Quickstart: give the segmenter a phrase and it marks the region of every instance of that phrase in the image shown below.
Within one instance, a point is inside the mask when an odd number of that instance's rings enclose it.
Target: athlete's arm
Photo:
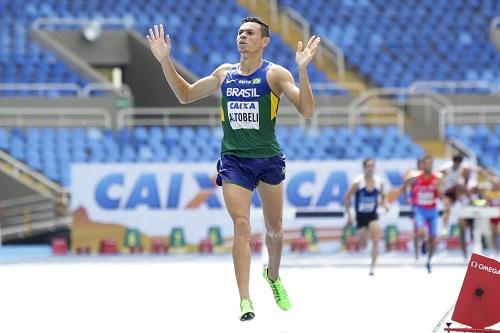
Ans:
[[[404,194],[405,201],[409,204],[412,202],[409,202],[408,189],[412,185],[416,178],[415,176],[411,176],[406,178],[400,190],[400,192]]]
[[[350,187],[346,193],[344,197],[344,205],[347,217],[347,222],[348,224],[352,224],[352,217],[350,209],[351,197],[357,190],[358,188],[358,183],[356,182],[354,182]]]
[[[384,187],[384,185],[382,182],[381,187],[380,193],[381,197],[381,203],[383,207],[384,207],[386,211],[389,211],[389,207],[388,205],[387,198]]]
[[[463,177],[464,182],[464,186],[467,186],[469,181],[471,177],[472,170],[468,166],[464,166],[466,167],[463,167],[461,176]]]
[[[443,198],[445,193],[444,186],[443,178],[441,177],[436,179],[436,186],[438,197]]]
[[[210,95],[219,89],[221,85],[227,70],[232,65],[226,64],[220,66],[210,75],[200,79],[192,84],[189,83],[182,78],[175,69],[170,58],[171,43],[168,33],[165,37],[163,27],[160,23],[159,29],[155,24],[154,29],[149,29],[149,34],[147,37],[152,53],[162,66],[163,72],[168,83],[174,92],[180,103],[185,104],[189,103]]]
[[[296,54],[296,63],[298,68],[300,89],[295,85],[293,77],[289,71],[280,66],[274,66],[271,70],[271,83],[274,83],[279,89],[279,93],[284,93],[288,100],[294,105],[301,115],[307,118],[312,117],[314,109],[314,100],[307,72],[307,67],[313,57],[320,42],[320,38],[318,37],[312,36],[303,50],[302,49],[302,42],[299,41]]]

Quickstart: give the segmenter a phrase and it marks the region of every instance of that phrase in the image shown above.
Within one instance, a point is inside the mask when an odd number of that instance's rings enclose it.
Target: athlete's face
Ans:
[[[454,160],[453,163],[453,167],[455,170],[459,169],[462,163],[462,161],[460,160]]]
[[[267,46],[269,42],[269,37],[261,37],[261,27],[258,23],[252,22],[245,22],[239,28],[236,41],[239,53],[246,53],[259,52],[263,50],[265,46]]]
[[[364,167],[364,174],[367,176],[373,176],[375,168],[375,163],[373,160],[369,160],[365,162]]]
[[[419,170],[419,171],[423,170],[423,160],[418,160],[417,163],[417,170]]]
[[[433,159],[429,158],[423,160],[423,168],[426,173],[428,173],[432,172],[433,166]]]

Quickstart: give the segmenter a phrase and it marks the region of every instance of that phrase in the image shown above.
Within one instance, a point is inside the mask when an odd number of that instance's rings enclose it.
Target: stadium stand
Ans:
[[[40,128],[35,127],[6,129],[0,127],[0,148],[37,171],[41,172],[51,179],[65,186],[69,185],[70,162],[92,163],[135,162],[168,162],[216,161],[219,155],[220,147],[221,129],[206,126],[194,127],[187,126],[151,127],[138,126],[117,130],[103,129],[95,127],[85,128],[52,128],[48,127]],[[400,133],[396,126],[374,127],[358,126],[352,134],[347,126],[333,127],[324,127],[316,132],[309,132],[298,126],[277,126],[276,135],[288,160],[358,159],[371,156],[384,159],[421,157],[424,153],[421,147],[415,144],[409,136]]]
[[[50,51],[44,50],[29,38],[30,29],[35,18],[65,18],[92,19],[121,17],[135,22],[135,28],[145,35],[152,24],[164,23],[175,44],[172,50],[173,57],[182,64],[199,76],[205,76],[224,62],[238,62],[238,55],[235,49],[236,30],[243,17],[251,15],[233,0],[218,1],[206,7],[199,1],[190,2],[166,1],[153,0],[148,2],[148,7],[139,2],[130,0],[114,1],[63,2],[52,0],[47,1],[33,0],[26,3],[10,0],[0,2],[0,81],[7,83],[20,82],[67,83],[88,84],[88,80],[69,68]],[[266,54],[267,59],[289,68],[297,80],[298,74],[296,70],[294,50],[284,43],[279,35],[275,34]],[[309,70],[311,82],[320,83],[329,81],[324,73],[318,70],[314,65]],[[0,90],[3,96],[39,96],[41,91],[16,91]],[[56,90],[45,96],[52,97],[63,96],[69,93]],[[340,89],[328,90],[332,94],[347,95],[347,90]],[[75,29],[74,25],[56,25],[56,29]],[[199,31],[200,26],[211,27],[210,30]],[[212,47],[207,47],[208,42]]]
[[[415,81],[443,81],[482,80],[491,82],[497,86],[500,82],[500,55],[489,40],[489,24],[494,17],[500,15],[500,1],[474,1],[425,0],[408,3],[396,0],[330,1],[318,1],[313,7],[307,0],[283,0],[280,4],[293,8],[308,20],[314,33],[327,37],[343,49],[346,56],[346,62],[378,87],[407,87]],[[459,93],[487,93],[489,89],[479,88],[463,88],[452,91]],[[448,89],[440,89],[440,91],[450,93]]]

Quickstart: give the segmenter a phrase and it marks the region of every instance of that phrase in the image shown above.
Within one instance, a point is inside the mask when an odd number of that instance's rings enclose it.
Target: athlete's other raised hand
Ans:
[[[316,49],[320,42],[320,37],[317,37],[313,35],[309,40],[305,48],[303,50],[302,47],[302,41],[299,41],[298,44],[296,54],[296,63],[299,68],[299,69],[303,69],[309,64],[313,57],[316,51]]]
[[[171,43],[168,33],[165,37],[163,25],[161,24],[159,26],[154,24],[154,29],[149,29],[149,35],[146,36],[150,46],[150,48],[154,56],[160,63],[168,57],[170,53],[171,47]]]

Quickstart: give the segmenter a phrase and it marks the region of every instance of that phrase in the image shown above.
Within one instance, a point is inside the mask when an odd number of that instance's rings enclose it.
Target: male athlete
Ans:
[[[443,222],[443,228],[447,229],[449,225],[450,214],[452,206],[457,200],[458,194],[464,192],[470,177],[471,171],[469,167],[464,165],[462,155],[453,155],[452,162],[444,165],[440,170],[443,175],[444,199],[444,210],[442,218]]]
[[[405,189],[412,183],[412,195],[415,212],[415,220],[417,235],[425,235],[425,224],[427,224],[429,236],[428,257],[426,267],[429,273],[431,273],[431,259],[435,249],[435,240],[437,235],[438,221],[438,211],[436,205],[436,201],[441,196],[442,188],[440,176],[432,171],[433,167],[433,160],[432,156],[425,156],[423,159],[423,171],[416,175],[407,179],[402,187]]]
[[[366,248],[368,236],[372,242],[371,261],[369,275],[373,276],[376,262],[379,251],[380,226],[378,220],[377,208],[380,200],[384,208],[388,209],[385,198],[383,182],[379,176],[375,174],[375,162],[373,158],[368,158],[363,161],[363,173],[355,178],[344,198],[344,204],[348,219],[347,223],[352,226],[352,217],[350,209],[351,197],[353,194],[355,197],[355,206],[357,227],[360,238],[362,248]]]
[[[307,73],[307,66],[311,61],[320,42],[319,37],[312,36],[305,47],[299,40],[295,59],[299,74],[300,90],[296,85],[290,72],[286,69],[263,59],[263,51],[270,41],[270,31],[269,26],[256,17],[244,18],[236,36],[237,47],[240,54],[240,62],[236,64],[222,64],[210,75],[199,80],[192,84],[187,83],[176,71],[170,59],[171,42],[162,25],[150,29],[147,38],[155,58],[160,62],[167,81],[181,103],[186,104],[210,95],[220,88],[222,92],[221,111],[221,121],[224,134],[221,147],[221,157],[217,164],[218,173],[217,182],[222,188],[225,203],[234,225],[233,261],[240,298],[240,321],[250,320],[255,316],[249,292],[249,281],[251,254],[249,243],[251,233],[250,224],[250,207],[253,190],[256,189],[261,199],[266,229],[266,244],[269,255],[269,266],[264,267],[264,277],[272,289],[276,303],[284,311],[290,310],[291,304],[280,278],[279,271],[283,241],[282,226],[283,194],[283,181],[285,177],[285,160],[275,136],[274,130],[280,96],[285,95],[296,108],[301,115],[307,118],[313,116],[314,100]]]
[[[408,205],[411,205],[413,217],[414,227],[414,251],[415,259],[418,260],[419,256],[419,241],[423,242],[422,243],[422,253],[426,254],[425,233],[422,233],[422,230],[418,228],[415,219],[416,201],[413,195],[413,188],[416,183],[416,179],[421,173],[423,169],[423,159],[419,158],[417,161],[417,170],[408,170],[406,173],[404,178],[405,180],[402,187],[401,192],[406,196]]]

